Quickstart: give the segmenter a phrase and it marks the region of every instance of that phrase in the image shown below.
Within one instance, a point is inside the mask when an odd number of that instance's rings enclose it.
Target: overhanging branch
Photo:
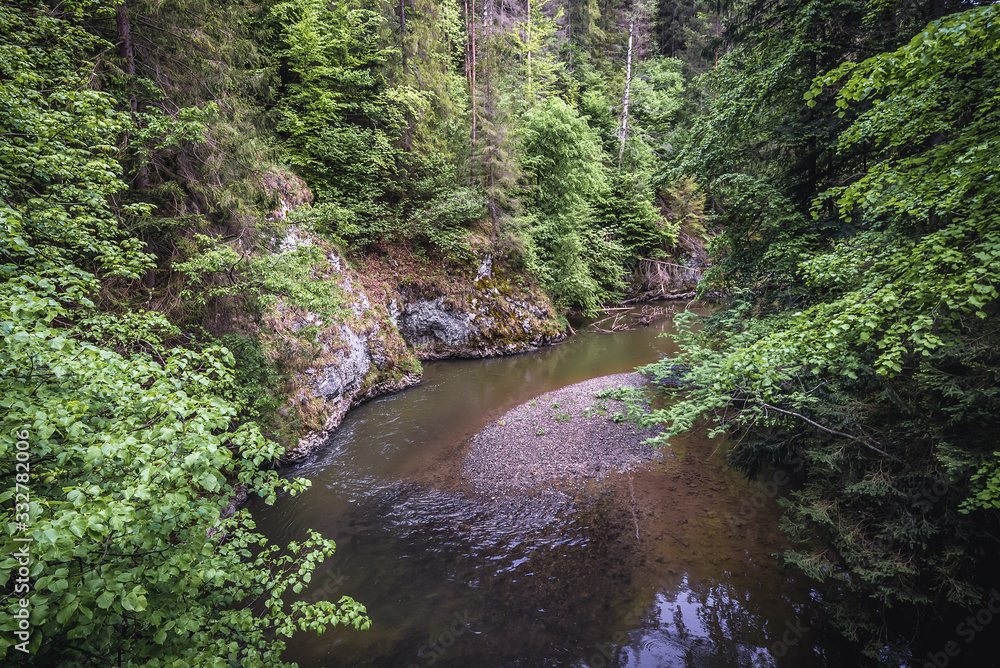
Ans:
[[[826,427],[798,413],[779,408],[758,400],[755,402],[762,407],[773,410],[777,412],[796,417],[822,430],[832,434],[853,440],[859,441],[868,448],[887,457],[895,459],[896,458],[883,450],[872,445],[861,437],[855,436]]]

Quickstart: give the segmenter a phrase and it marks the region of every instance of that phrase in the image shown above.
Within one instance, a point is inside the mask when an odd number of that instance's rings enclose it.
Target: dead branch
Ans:
[[[755,402],[762,407],[781,413],[796,417],[822,430],[832,434],[853,440],[859,441],[868,448],[889,458],[895,459],[894,456],[868,443],[866,439],[834,430],[824,426],[796,412],[785,410],[758,400]]]

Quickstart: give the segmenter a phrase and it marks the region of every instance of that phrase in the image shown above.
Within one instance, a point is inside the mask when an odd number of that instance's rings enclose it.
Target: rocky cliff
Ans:
[[[322,287],[326,309],[308,309],[288,297],[279,297],[267,306],[254,333],[282,376],[284,402],[278,413],[279,433],[274,435],[286,446],[285,464],[299,460],[320,447],[338,426],[349,409],[370,398],[407,387],[421,380],[420,360],[454,357],[483,357],[517,353],[563,340],[566,335],[550,302],[538,288],[495,269],[491,255],[483,251],[465,275],[449,267],[448,282],[435,281],[428,266],[406,265],[407,269],[387,256],[373,255],[356,260],[362,264],[356,271],[333,244],[302,228],[291,225],[274,248],[275,254],[310,251],[309,280]]]
[[[423,285],[400,289],[400,299],[391,304],[394,319],[401,334],[419,358],[424,360],[454,357],[485,357],[519,353],[563,340],[567,333],[557,322],[557,315],[547,297],[539,291],[494,271],[492,255],[484,254],[476,274],[462,290],[450,292]]]
[[[355,271],[351,269],[335,246],[300,228],[290,227],[276,249],[276,253],[292,253],[309,246],[317,260],[311,268],[310,280],[322,283],[328,297],[328,308],[321,312],[308,309],[285,297],[278,297],[264,312],[257,335],[285,380],[282,390],[286,402],[279,410],[284,432],[277,435],[287,448],[283,463],[297,461],[319,447],[338,426],[349,409],[369,398],[404,388],[420,381],[421,365],[398,332],[385,304],[369,298]]]

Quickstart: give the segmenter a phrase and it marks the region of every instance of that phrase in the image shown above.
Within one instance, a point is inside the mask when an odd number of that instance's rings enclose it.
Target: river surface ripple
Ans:
[[[272,506],[250,504],[259,529],[277,544],[303,539],[309,527],[338,542],[335,556],[321,564],[299,599],[336,601],[346,594],[365,604],[373,623],[367,632],[337,628],[320,635],[299,632],[283,657],[305,666],[441,666],[490,668],[494,666],[655,667],[836,666],[858,664],[856,655],[829,630],[808,579],[780,567],[770,555],[787,547],[776,528],[778,511],[773,497],[787,486],[747,481],[723,467],[720,442],[696,433],[672,445],[662,458],[634,474],[613,474],[566,495],[543,492],[499,499],[477,498],[461,481],[461,464],[471,436],[510,409],[540,394],[591,378],[628,371],[676,351],[672,341],[657,335],[673,330],[670,312],[649,326],[614,334],[597,333],[578,322],[581,332],[562,345],[508,358],[428,363],[421,385],[369,402],[350,413],[322,451],[282,474],[312,479],[312,488],[297,497],[283,496]]]

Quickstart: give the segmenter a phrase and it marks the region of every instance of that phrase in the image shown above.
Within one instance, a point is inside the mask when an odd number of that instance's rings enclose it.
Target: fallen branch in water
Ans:
[[[612,333],[629,329],[626,324],[619,326],[618,322],[622,315],[621,313],[612,315],[590,324],[594,329],[594,331],[601,333]],[[616,318],[612,324],[611,329],[603,329],[596,326],[601,323],[612,318]]]
[[[600,320],[599,320],[589,324],[593,326],[610,319],[616,316],[612,315],[610,315]]]
[[[623,304],[633,304],[645,301],[649,301],[655,299],[656,301],[667,300],[695,299],[697,292],[669,293],[665,294],[657,291],[651,291],[630,299],[622,301]]]

